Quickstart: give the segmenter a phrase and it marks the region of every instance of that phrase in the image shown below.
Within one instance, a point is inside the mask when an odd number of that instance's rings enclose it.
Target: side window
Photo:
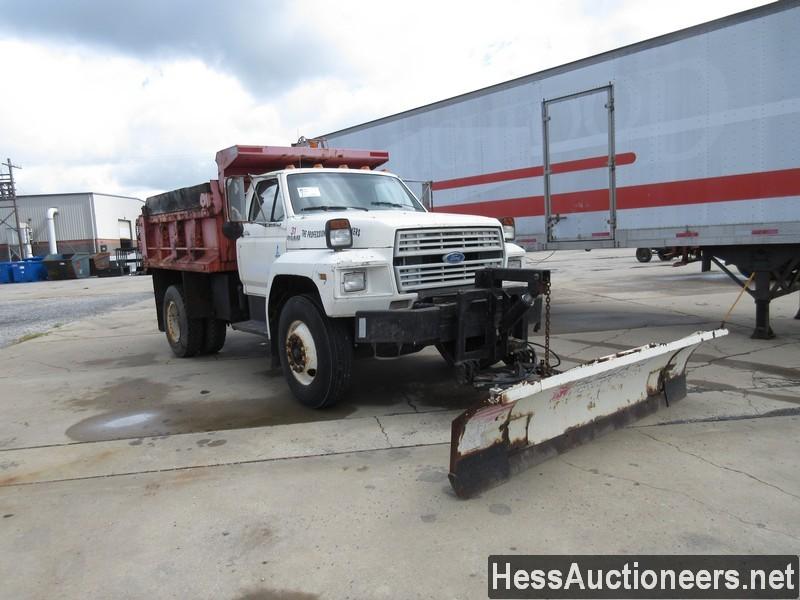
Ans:
[[[252,222],[259,222],[264,223],[269,221],[276,194],[278,187],[276,180],[266,180],[259,183],[256,188],[250,208],[249,219]]]
[[[228,206],[228,219],[231,221],[243,221],[246,214],[245,201],[245,196],[244,177],[228,177],[226,180],[226,195]]]
[[[280,190],[276,185],[276,192],[274,200],[274,204],[272,208],[272,213],[271,222],[280,222],[284,220],[285,214],[282,198]]]

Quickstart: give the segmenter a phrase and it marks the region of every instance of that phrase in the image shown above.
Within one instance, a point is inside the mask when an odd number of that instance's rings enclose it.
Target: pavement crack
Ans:
[[[374,417],[380,429],[384,436],[389,447],[394,447],[389,439],[389,438],[387,433],[379,419],[378,416]]]
[[[800,407],[792,407],[754,414],[732,415],[726,415],[692,419],[681,419],[650,424],[642,425],[633,424],[628,426],[628,428],[637,430],[641,429],[666,426],[691,424],[700,423],[709,423],[744,420],[755,420],[765,418],[790,417],[800,416]]]
[[[407,393],[403,392],[402,393],[403,397],[410,408],[412,408],[415,413],[419,413],[418,407],[414,404],[412,400]]]
[[[638,433],[652,440],[671,447],[681,453],[692,457],[716,468],[746,476],[752,480],[778,491],[796,500],[800,500],[800,496],[787,491],[776,485],[763,480],[745,471],[737,469],[716,463],[698,454],[688,451],[673,443],[657,437],[637,428]]]
[[[600,475],[609,478],[624,481],[657,491],[679,495],[716,513],[726,515],[745,525],[756,528],[762,531],[767,531],[785,536],[796,541],[800,541],[800,537],[778,530],[767,527],[762,523],[747,520],[727,510],[709,504],[685,492],[664,487],[654,485],[638,480],[609,473],[599,471],[596,469],[589,469],[570,462],[560,455],[559,460],[564,463],[578,470],[594,475]]]
[[[768,347],[755,348],[747,351],[735,354],[725,354],[724,352],[720,352],[718,348],[714,347],[721,355],[716,357],[712,357],[702,362],[697,362],[693,364],[694,365],[686,370],[689,372],[709,366],[721,360],[728,360],[734,358],[746,356],[769,349],[772,350],[786,346],[793,346],[797,344],[796,340],[784,343],[772,345]]]
[[[63,370],[69,373],[73,372],[70,368],[57,365],[55,365],[36,360],[31,360],[28,362],[32,362],[49,368]]]

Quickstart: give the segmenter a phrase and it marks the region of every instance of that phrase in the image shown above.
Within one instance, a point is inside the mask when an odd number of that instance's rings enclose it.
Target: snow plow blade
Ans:
[[[607,356],[537,381],[520,383],[502,390],[494,389],[487,400],[461,414],[452,423],[450,482],[457,496],[466,498],[506,480],[516,473],[612,430],[622,427],[658,410],[662,403],[667,405],[686,396],[685,368],[691,354],[702,342],[727,335],[727,329],[699,332],[669,343],[650,344]]]

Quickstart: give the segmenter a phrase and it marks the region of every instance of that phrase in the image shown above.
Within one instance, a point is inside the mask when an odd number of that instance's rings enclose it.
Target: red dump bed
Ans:
[[[389,152],[306,147],[244,146],[238,145],[220,151],[215,155],[220,178],[204,184],[172,191],[148,198],[137,222],[139,242],[145,269],[167,269],[210,273],[237,270],[235,243],[223,235],[222,228],[227,216],[223,182],[229,177],[244,176],[247,184],[247,176],[293,167],[300,168],[318,165],[329,167],[374,168],[388,161]]]

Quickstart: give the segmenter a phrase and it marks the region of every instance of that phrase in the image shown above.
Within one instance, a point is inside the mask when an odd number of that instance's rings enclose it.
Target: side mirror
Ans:
[[[224,236],[230,240],[234,241],[239,238],[243,236],[243,226],[241,222],[226,221],[222,227],[222,232]]]

